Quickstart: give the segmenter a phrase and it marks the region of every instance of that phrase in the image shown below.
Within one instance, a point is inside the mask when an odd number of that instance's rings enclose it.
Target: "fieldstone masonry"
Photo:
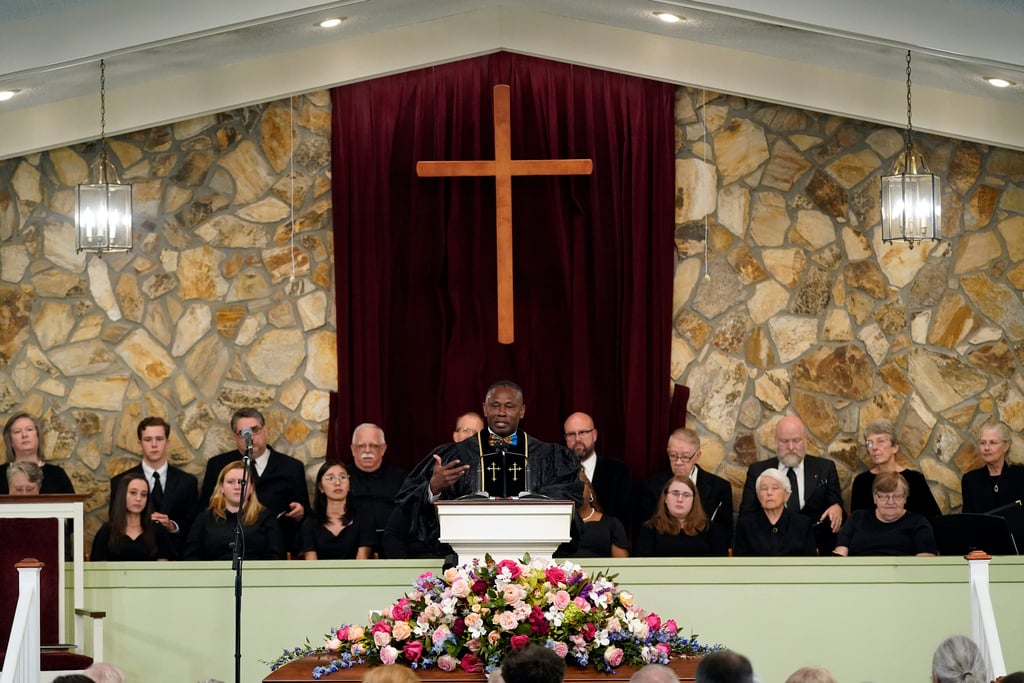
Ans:
[[[677,93],[675,273],[671,379],[691,386],[690,417],[704,436],[702,465],[730,479],[738,496],[747,465],[771,454],[775,421],[785,412],[798,413],[808,424],[811,452],[834,458],[845,486],[866,465],[859,430],[878,416],[896,421],[909,463],[924,472],[945,511],[959,507],[959,474],[979,464],[973,445],[979,423],[994,416],[1019,433],[1024,427],[1024,300],[1024,153],[918,135],[932,169],[943,177],[943,242],[910,247],[880,243],[879,181],[903,146],[901,130],[680,87]],[[337,383],[330,179],[330,115],[327,91],[115,137],[109,141],[111,155],[134,189],[135,250],[101,257],[74,253],[74,189],[99,151],[94,142],[0,162],[0,416],[23,410],[41,417],[45,455],[67,469],[78,491],[88,494],[88,537],[105,517],[108,478],[137,461],[136,423],[145,415],[164,415],[172,424],[171,461],[201,475],[207,457],[234,446],[226,422],[236,407],[254,404],[266,413],[274,445],[316,468],[325,455],[328,393]]]
[[[834,458],[845,488],[869,461],[860,443],[864,424],[884,416],[897,423],[907,464],[924,472],[943,510],[954,511],[960,506],[959,477],[980,464],[974,445],[978,426],[990,417],[1003,421],[1016,433],[1024,429],[1024,303],[1019,292],[1024,284],[1024,153],[917,134],[931,168],[943,178],[943,243],[884,245],[880,238],[879,178],[890,170],[904,143],[899,130],[681,87],[676,93],[677,155],[676,267],[671,378],[691,387],[690,414],[704,438],[702,464],[731,480],[737,498],[749,463],[772,455],[774,425],[784,412],[797,413],[808,426],[810,452]],[[1010,459],[1024,447],[1016,436]]]

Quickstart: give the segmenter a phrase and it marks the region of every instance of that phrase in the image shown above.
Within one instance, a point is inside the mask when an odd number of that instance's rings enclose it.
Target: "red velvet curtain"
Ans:
[[[543,440],[560,441],[564,417],[578,409],[592,414],[600,431],[599,452],[631,462],[638,476],[646,475],[651,457],[661,463],[668,422],[674,210],[674,154],[673,85],[508,53],[499,53],[333,89],[333,173],[339,376],[333,439],[342,456],[356,423],[378,422],[388,435],[388,461],[408,468],[433,446],[449,440],[456,415],[480,408],[485,388],[498,379],[512,379],[524,387],[527,410],[524,428]],[[592,158],[595,172],[590,176],[513,178],[513,247],[515,288],[515,344],[497,344],[495,260],[495,195],[493,178],[418,178],[416,161],[494,159],[492,89],[495,84],[510,84],[513,159]]]

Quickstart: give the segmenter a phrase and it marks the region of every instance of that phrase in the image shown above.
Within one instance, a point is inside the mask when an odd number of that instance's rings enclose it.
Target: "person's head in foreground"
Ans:
[[[505,659],[501,666],[502,677],[506,683],[562,683],[565,672],[565,660],[549,649],[535,644],[529,644],[522,648],[511,652]]]
[[[678,683],[679,679],[677,675],[670,667],[660,664],[647,664],[639,669],[629,680],[629,683]]]
[[[722,650],[705,656],[697,667],[695,679],[697,683],[754,683],[754,677],[752,665],[749,659],[738,653],[727,650]]]
[[[786,683],[837,683],[836,679],[828,669],[821,667],[803,667],[794,672],[786,679]]]
[[[962,635],[953,635],[942,641],[934,652],[932,663],[932,675],[934,683],[988,683],[986,662],[978,646],[970,639]]]

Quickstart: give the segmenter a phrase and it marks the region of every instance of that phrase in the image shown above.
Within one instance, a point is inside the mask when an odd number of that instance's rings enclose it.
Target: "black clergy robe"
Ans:
[[[495,452],[488,442],[490,432],[485,429],[474,436],[461,442],[446,444],[436,448],[416,466],[406,479],[398,496],[398,502],[410,523],[410,535],[421,542],[432,543],[438,540],[440,532],[436,509],[432,503],[429,483],[435,463],[433,455],[438,454],[443,465],[457,460],[461,463],[470,465],[470,469],[457,481],[438,495],[437,500],[452,500],[479,492],[484,474],[482,456]],[[583,488],[579,475],[579,462],[577,457],[563,445],[544,442],[529,436],[520,430],[516,435],[516,444],[507,446],[508,452],[524,454],[529,464],[531,491],[554,500],[572,500],[577,506],[581,504]],[[574,515],[572,533],[573,539],[578,539],[581,526],[578,515]]]

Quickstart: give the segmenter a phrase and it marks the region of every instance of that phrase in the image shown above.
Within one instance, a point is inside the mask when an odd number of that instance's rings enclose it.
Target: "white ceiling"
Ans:
[[[19,96],[0,104],[0,159],[99,137],[99,58],[107,59],[107,134],[138,129],[298,93],[503,49],[605,68],[899,126],[906,125],[904,52],[913,49],[914,128],[1024,150],[1024,0],[724,0],[716,3],[675,0],[356,0],[322,3],[303,0],[0,0],[0,89],[19,89]],[[651,18],[658,9],[686,16],[681,24],[668,25]],[[982,81],[983,76],[1001,76],[1019,84],[1000,91]],[[317,20],[339,14],[348,18],[337,30],[316,27]]]

